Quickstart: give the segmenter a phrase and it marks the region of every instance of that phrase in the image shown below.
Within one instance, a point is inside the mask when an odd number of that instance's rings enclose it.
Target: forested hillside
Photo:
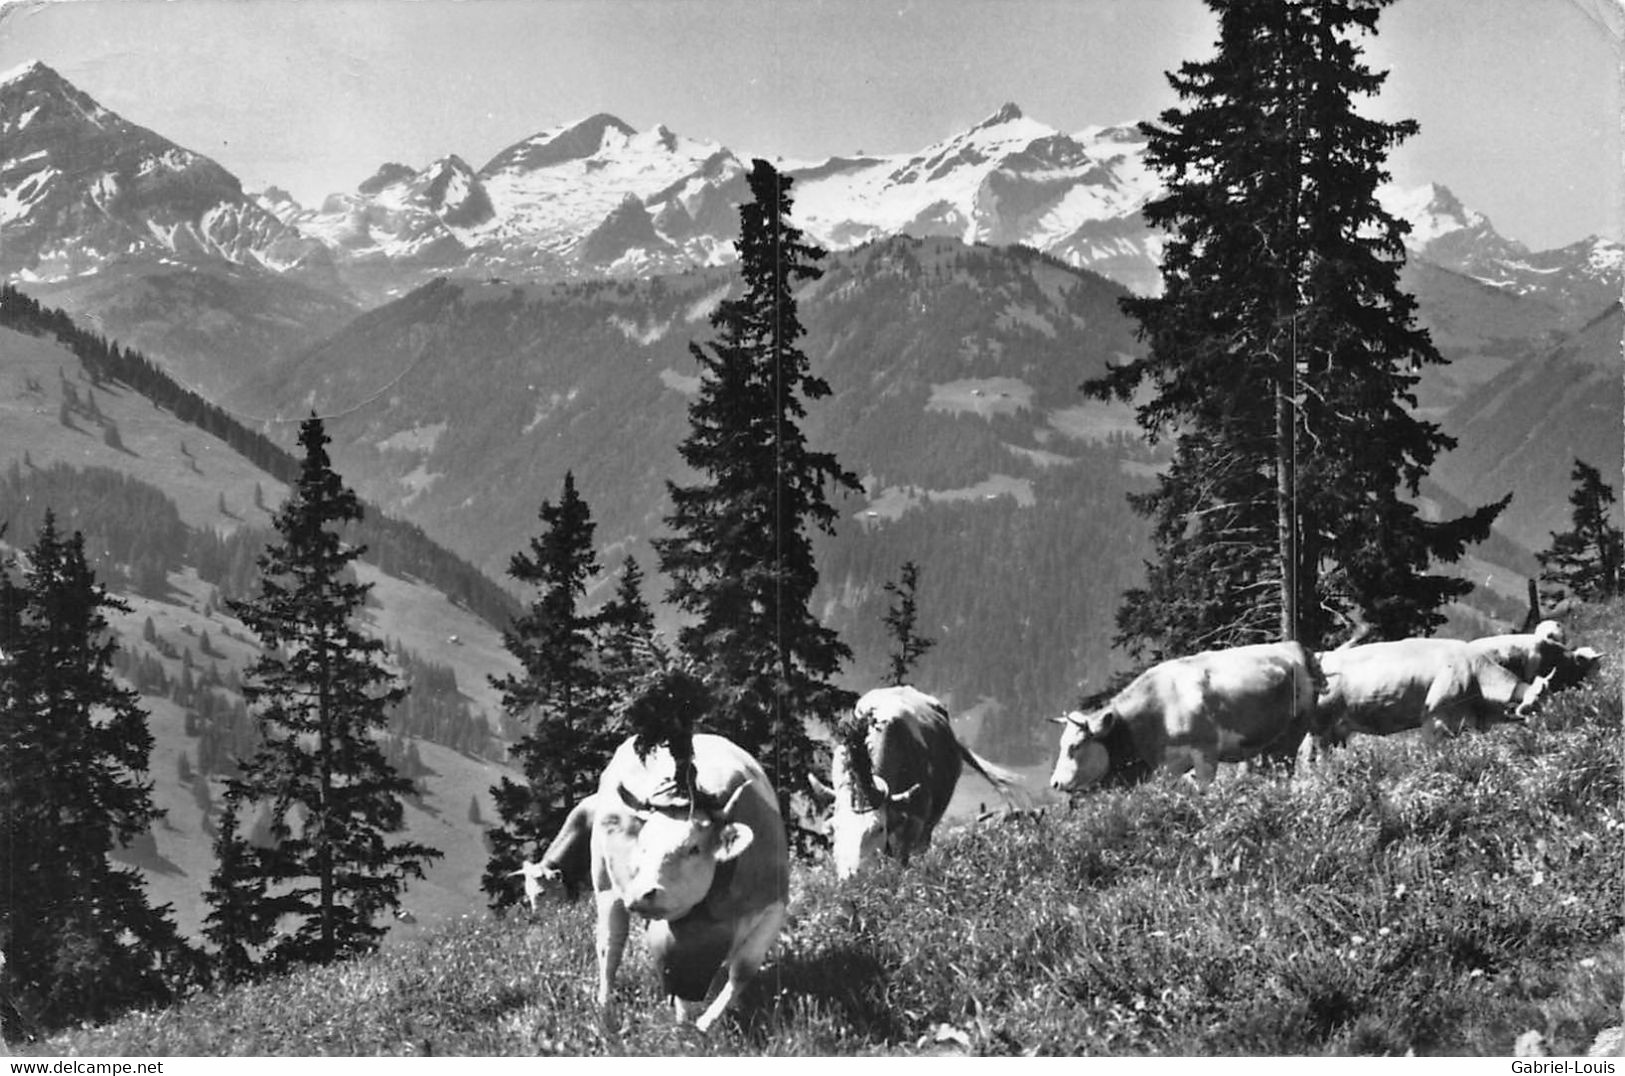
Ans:
[[[258,652],[256,641],[225,605],[257,588],[256,560],[270,533],[271,514],[287,493],[282,481],[236,449],[268,450],[274,468],[282,450],[234,425],[176,387],[140,356],[82,330],[57,311],[39,310],[7,290],[0,327],[0,414],[12,453],[0,465],[0,555],[28,549],[49,510],[62,533],[83,532],[87,560],[97,579],[131,608],[111,615],[114,672],[137,691],[153,738],[150,774],[163,819],[117,854],[121,861],[141,868],[155,904],[170,904],[182,935],[196,938],[202,919],[201,894],[214,865],[210,847],[220,815],[223,781],[258,737],[243,695],[243,671]],[[467,908],[485,863],[480,819],[494,817],[488,789],[505,772],[511,725],[500,720],[498,699],[487,678],[511,669],[497,627],[517,601],[460,560],[427,542],[418,528],[373,515],[351,534],[371,550],[357,572],[374,590],[362,620],[390,649],[390,663],[412,690],[393,713],[384,751],[417,788],[406,815],[410,833],[451,851],[407,896],[416,921],[431,923]],[[151,377],[165,408],[135,390]]]
[[[987,749],[1029,755],[1033,721],[1109,674],[1114,597],[1136,577],[1141,536],[1122,495],[1141,486],[1152,457],[1131,437],[1127,409],[1087,403],[1076,389],[1083,378],[1132,353],[1136,344],[1115,306],[1122,288],[1028,251],[969,247],[953,241],[894,239],[825,261],[825,275],[798,295],[810,360],[835,393],[807,409],[807,440],[860,475],[865,496],[844,498],[836,537],[820,540],[820,612],[850,638],[856,654],[847,678],[855,689],[872,686],[884,663],[881,587],[907,558],[920,562],[923,628],[943,641],[919,669],[921,680],[965,711],[988,699],[995,716]],[[441,282],[367,315],[297,362],[271,372],[244,405],[266,411],[316,398],[330,415],[336,458],[366,496],[422,522],[426,531],[495,572],[534,525],[536,508],[570,470],[593,513],[607,564],[630,552],[652,568],[647,539],[662,532],[666,481],[683,479],[676,451],[699,374],[688,344],[705,337],[707,314],[732,286],[730,273],[716,272],[645,281],[520,288],[497,283]],[[658,601],[667,583],[652,575],[650,598]]]

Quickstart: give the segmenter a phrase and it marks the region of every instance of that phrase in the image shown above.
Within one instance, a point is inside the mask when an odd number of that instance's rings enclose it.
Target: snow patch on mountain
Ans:
[[[45,197],[52,179],[61,174],[57,168],[46,165],[29,174],[15,186],[0,191],[0,224],[25,218],[31,211],[35,203]],[[29,159],[43,158],[42,154],[30,154]]]
[[[651,345],[664,337],[671,327],[669,322],[654,323],[645,328],[632,320],[613,314],[609,319],[609,323],[618,330],[628,339],[643,346]]]
[[[376,446],[378,450],[388,452],[407,452],[429,454],[433,452],[439,440],[449,427],[446,422],[425,425],[418,425],[398,432],[378,442]]]
[[[730,285],[725,284],[703,295],[688,307],[684,315],[685,321],[689,323],[695,323],[708,319],[711,315],[727,297],[731,289]]]

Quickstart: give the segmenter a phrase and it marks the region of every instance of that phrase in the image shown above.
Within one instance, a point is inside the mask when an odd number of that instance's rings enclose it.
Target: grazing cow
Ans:
[[[1317,745],[1340,744],[1353,732],[1382,736],[1419,727],[1430,742],[1442,734],[1456,735],[1467,723],[1478,729],[1498,720],[1520,720],[1529,713],[1546,688],[1545,678],[1528,683],[1498,662],[1489,649],[1465,641],[1436,638],[1417,638],[1359,645],[1319,655],[1329,685],[1317,700],[1313,737]]]
[[[1546,620],[1539,623],[1534,631],[1483,637],[1471,641],[1471,646],[1490,655],[1496,662],[1516,675],[1520,680],[1531,683],[1546,677],[1546,691],[1553,691],[1577,685],[1591,673],[1600,661],[1600,653],[1589,646],[1571,650],[1565,645],[1561,627],[1556,621]]]
[[[808,781],[820,798],[832,802],[832,853],[838,877],[849,878],[885,852],[906,866],[912,853],[929,848],[934,829],[946,810],[966,762],[1007,797],[1018,776],[981,758],[955,736],[946,707],[938,700],[908,685],[873,689],[858,700],[851,718],[841,723],[833,750],[830,786],[824,786],[811,774]]]
[[[1218,762],[1239,762],[1266,752],[1291,757],[1308,730],[1316,694],[1325,684],[1314,656],[1298,642],[1247,645],[1167,660],[1140,674],[1101,709],[1087,715],[1076,711],[1056,719],[1064,728],[1050,786],[1062,792],[1076,792],[1107,779],[1134,780],[1160,769],[1177,775],[1192,771],[1200,784],[1212,781]]]
[[[622,743],[601,776],[591,828],[591,874],[597,900],[598,1001],[607,1016],[611,1010],[613,982],[621,961],[632,912],[652,920],[647,940],[680,1021],[691,1020],[712,988],[721,988],[695,1024],[703,1032],[717,1020],[757,971],[784,923],[788,898],[788,857],[785,830],[773,789],[759,764],[737,745],[718,735],[693,734],[691,761],[675,761],[669,744],[656,746],[640,759],[634,737]]]
[[[590,837],[596,810],[596,796],[588,796],[571,810],[539,861],[523,860],[520,869],[510,873],[509,877],[523,877],[525,898],[533,914],[548,881],[562,884],[567,900],[574,901],[582,889],[591,883]]]

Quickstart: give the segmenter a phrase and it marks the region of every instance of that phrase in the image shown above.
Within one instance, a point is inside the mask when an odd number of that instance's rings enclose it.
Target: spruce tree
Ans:
[[[148,770],[153,740],[136,693],[113,680],[115,646],[104,612],[128,610],[97,582],[85,558],[83,535],[62,538],[48,510],[18,580],[10,563],[0,564],[0,895],[0,949],[6,957],[0,994],[21,1004],[30,1018],[48,1029],[81,1020],[100,1020],[128,1005],[161,1001],[177,985],[190,957],[164,907],[150,907],[139,871],[110,863],[109,854],[143,837],[162,812],[153,805]]]
[[[894,685],[905,685],[912,669],[922,656],[931,649],[935,641],[917,633],[918,609],[917,598],[919,567],[913,560],[902,564],[900,582],[887,581],[883,589],[895,600],[884,615],[884,622],[897,648],[889,654],[889,682]]]
[[[314,416],[302,423],[298,440],[304,452],[295,488],[274,519],[276,537],[259,558],[260,592],[253,600],[228,602],[233,613],[258,637],[263,652],[249,669],[242,689],[261,730],[259,747],[227,784],[229,797],[237,807],[269,807],[271,845],[258,855],[253,866],[280,914],[294,916],[298,926],[269,955],[275,961],[325,961],[372,950],[386,929],[374,921],[397,908],[407,878],[423,878],[424,863],[442,853],[416,842],[385,843],[403,828],[403,797],[412,793],[412,783],[387,764],[379,737],[387,728],[389,709],[405,692],[381,663],[386,644],[362,633],[357,622],[371,586],[354,580],[352,565],[364,550],[343,540],[339,528],[362,519],[360,502],[330,465],[323,424]]]
[[[503,777],[492,790],[501,822],[488,833],[489,858],[481,884],[494,909],[515,903],[518,893],[509,876],[533,847],[539,853],[550,841],[572,808],[592,792],[619,739],[609,720],[602,682],[595,658],[594,617],[580,609],[589,581],[601,570],[593,546],[594,526],[588,505],[578,495],[572,474],[567,472],[558,504],[543,501],[539,514],[544,531],[510,559],[509,576],[540,591],[527,610],[504,635],[505,646],[520,663],[524,673],[491,679],[502,694],[504,709],[512,718],[530,723],[531,729],[511,750],[526,776],[523,785]]]
[[[1620,528],[1613,524],[1615,493],[1596,467],[1576,458],[1570,475],[1576,486],[1570,495],[1572,530],[1562,533],[1552,532],[1549,549],[1535,554],[1542,568],[1541,580],[1546,586],[1548,600],[1555,603],[1570,595],[1589,601],[1607,600],[1625,592],[1625,539]]]
[[[217,828],[213,846],[216,863],[203,898],[211,910],[204,919],[204,937],[215,946],[214,967],[217,978],[236,983],[252,976],[258,964],[258,956],[273,937],[281,903],[269,900],[265,874],[258,861],[257,850],[239,835],[238,803],[228,798]]]
[[[1354,111],[1355,98],[1375,94],[1387,76],[1363,65],[1357,35],[1373,33],[1385,0],[1207,0],[1219,21],[1218,52],[1210,61],[1185,63],[1168,80],[1187,105],[1140,126],[1148,141],[1147,159],[1167,189],[1143,211],[1149,224],[1167,231],[1161,296],[1124,299],[1149,352],[1084,386],[1092,394],[1126,399],[1147,384],[1151,399],[1138,407],[1138,421],[1151,438],[1174,437],[1174,463],[1134,506],[1153,519],[1158,559],[1148,567],[1148,585],[1127,595],[1118,617],[1119,641],[1156,657],[1283,637],[1319,644],[1342,622],[1364,622],[1380,638],[1424,634],[1444,621],[1437,608],[1472,587],[1462,580],[1427,573],[1432,562],[1457,560],[1468,542],[1482,540],[1506,500],[1453,520],[1427,522],[1416,504],[1421,479],[1453,440],[1412,412],[1418,368],[1444,361],[1414,318],[1416,302],[1398,288],[1407,225],[1384,211],[1376,199],[1388,150],[1416,131],[1416,123],[1375,121]]]
[[[625,559],[615,593],[601,609],[594,620],[593,629],[600,671],[606,685],[616,694],[624,695],[628,685],[649,672],[655,659],[653,652],[659,645],[656,636],[654,615],[643,595],[644,573],[635,558],[629,554]]]
[[[790,793],[803,789],[816,760],[805,722],[809,717],[831,724],[853,698],[831,682],[851,652],[833,631],[819,623],[809,604],[818,579],[810,528],[832,534],[837,514],[828,492],[859,491],[859,482],[828,453],[813,451],[800,428],[807,402],[830,396],[828,383],[813,375],[797,341],[803,334],[792,285],[822,276],[816,264],[825,254],[790,223],[791,181],[758,159],[747,174],[752,200],[741,206],[741,234],[736,243],[744,294],[721,303],[710,319],[717,336],[705,347],[689,345],[701,371],[701,388],[689,411],[690,431],[678,451],[700,478],[690,485],[667,482],[673,508],[666,521],[672,536],[655,540],[662,570],[671,580],[668,601],[692,619],[679,632],[679,648],[705,670],[718,705],[698,726],[725,735],[760,759],[775,784],[788,821]]]

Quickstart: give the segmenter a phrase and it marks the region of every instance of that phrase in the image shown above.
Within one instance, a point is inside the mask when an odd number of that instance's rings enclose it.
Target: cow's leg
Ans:
[[[1464,726],[1473,716],[1473,711],[1479,695],[1477,683],[1467,668],[1452,666],[1440,671],[1435,677],[1424,699],[1421,725],[1424,742],[1435,745],[1444,736],[1454,737],[1459,734]]]
[[[1520,683],[1514,693],[1515,708],[1514,713],[1521,718],[1530,715],[1548,688],[1555,671],[1547,673],[1544,677],[1538,677],[1526,685]]]
[[[612,1012],[613,984],[620,965],[629,928],[629,913],[619,894],[613,889],[596,891],[597,905],[596,946],[599,965],[598,1004],[606,1019]]]
[[[758,972],[768,952],[783,926],[786,915],[784,903],[776,902],[757,914],[753,922],[741,923],[727,962],[727,980],[709,1007],[696,1023],[697,1030],[706,1032],[732,1003],[735,997]]]
[[[1218,764],[1215,758],[1205,755],[1198,755],[1194,760],[1188,771],[1198,787],[1205,787],[1211,784],[1216,777]]]

